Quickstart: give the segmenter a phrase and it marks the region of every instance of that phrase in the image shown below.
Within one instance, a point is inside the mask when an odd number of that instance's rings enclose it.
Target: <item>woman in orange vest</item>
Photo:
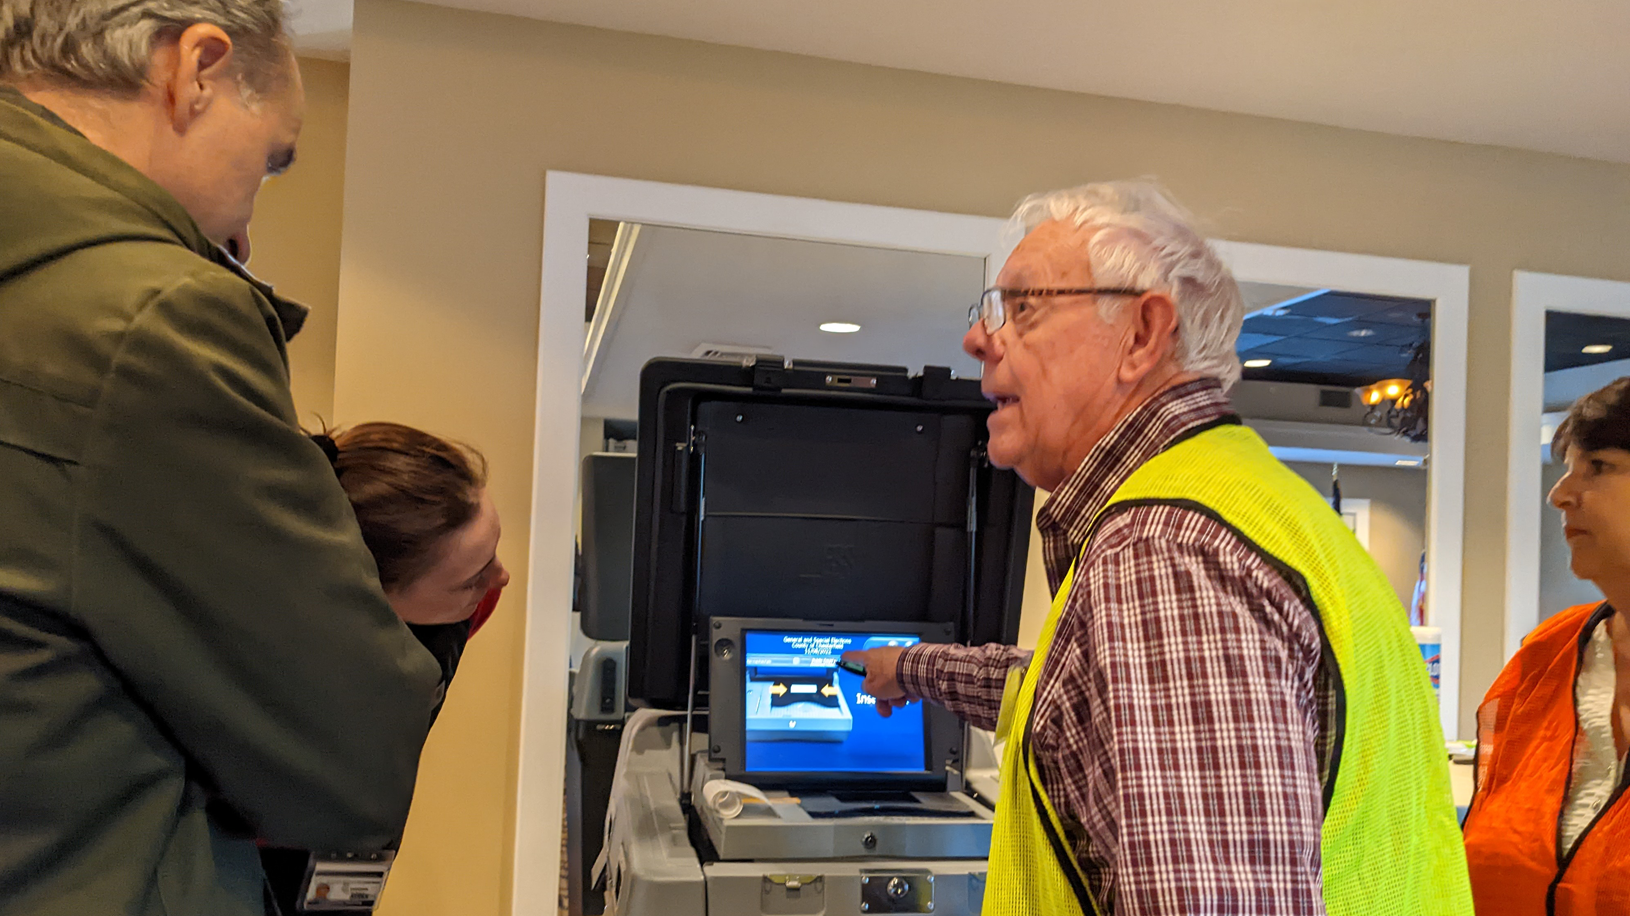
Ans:
[[[1552,455],[1565,462],[1566,472],[1550,493],[1550,502],[1561,511],[1574,574],[1595,583],[1607,601],[1571,608],[1545,621],[1531,633],[1492,686],[1478,712],[1477,787],[1464,828],[1476,912],[1481,916],[1605,916],[1630,913],[1630,802],[1624,799],[1626,750],[1630,745],[1630,625],[1616,608],[1630,608],[1630,378],[1623,378],[1577,401],[1552,440]]]

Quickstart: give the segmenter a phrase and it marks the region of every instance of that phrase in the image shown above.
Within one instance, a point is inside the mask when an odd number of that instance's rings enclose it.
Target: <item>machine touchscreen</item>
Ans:
[[[923,703],[913,704],[885,719],[876,712],[874,699],[861,690],[863,678],[836,665],[844,652],[887,646],[910,646],[922,641],[917,634],[784,630],[744,630],[741,689],[746,773],[843,773],[920,774],[929,772]]]

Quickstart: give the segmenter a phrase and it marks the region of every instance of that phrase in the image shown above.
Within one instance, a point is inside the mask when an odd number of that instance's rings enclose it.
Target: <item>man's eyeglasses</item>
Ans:
[[[1017,320],[1036,305],[1032,299],[1081,295],[1117,295],[1140,296],[1148,291],[1128,288],[1023,289],[994,287],[984,291],[979,301],[969,309],[968,320],[970,329],[976,322],[982,321],[987,334],[994,334],[1011,318]]]

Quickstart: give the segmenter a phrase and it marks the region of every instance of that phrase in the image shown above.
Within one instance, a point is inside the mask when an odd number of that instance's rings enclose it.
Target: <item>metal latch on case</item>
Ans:
[[[824,896],[824,878],[820,875],[772,874],[763,877],[759,912],[768,916],[819,916],[827,912]]]
[[[929,914],[934,912],[934,876],[926,871],[866,872],[861,879],[861,912],[868,914],[886,913],[893,914]]]
[[[823,876],[816,875],[772,874],[764,876],[765,885],[773,885],[795,891],[807,887],[814,889],[823,882]]]

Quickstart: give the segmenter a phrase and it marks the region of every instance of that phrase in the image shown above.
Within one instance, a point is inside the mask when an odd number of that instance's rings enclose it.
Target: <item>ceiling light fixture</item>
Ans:
[[[1429,423],[1429,403],[1432,387],[1430,376],[1430,341],[1429,337],[1404,350],[1409,356],[1405,377],[1384,379],[1357,389],[1360,401],[1368,407],[1361,424],[1379,433],[1393,435],[1415,442],[1427,442]]]
[[[1593,355],[1604,354],[1612,351],[1614,345],[1608,344],[1591,344],[1582,348],[1581,352],[1585,354],[1589,354]]]
[[[1259,368],[1266,368],[1272,364],[1272,359],[1250,359],[1243,362],[1244,368],[1256,369]]]
[[[1394,462],[1396,466],[1405,467],[1419,467],[1421,463],[1420,459],[1400,459]]]
[[[1358,338],[1362,338],[1374,336],[1376,332],[1372,329],[1368,328],[1360,328],[1348,332],[1348,336]]]
[[[858,332],[862,327],[858,324],[843,322],[827,322],[819,325],[819,330],[830,333],[845,334]]]

